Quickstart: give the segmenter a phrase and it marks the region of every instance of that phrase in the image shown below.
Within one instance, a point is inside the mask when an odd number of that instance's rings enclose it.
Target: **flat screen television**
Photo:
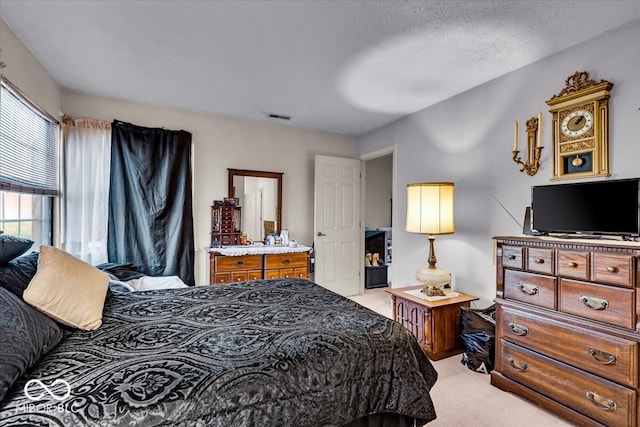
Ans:
[[[533,186],[531,203],[532,229],[540,233],[547,234],[551,233],[634,236],[640,236],[640,178],[611,180],[581,183]]]

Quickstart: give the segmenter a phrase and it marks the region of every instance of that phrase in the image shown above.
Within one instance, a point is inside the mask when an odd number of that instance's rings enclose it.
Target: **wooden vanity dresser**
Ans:
[[[496,237],[497,294],[495,370],[491,374],[491,383],[498,388],[515,393],[578,425],[639,426],[639,392],[640,292],[640,243],[587,239],[579,240],[521,236],[517,237]]]
[[[270,246],[259,246],[255,247],[247,247],[245,251],[241,249],[209,248],[209,270],[210,284],[220,284],[265,279],[309,278],[310,247],[301,247],[288,249],[284,247]],[[235,256],[234,252],[242,253]]]

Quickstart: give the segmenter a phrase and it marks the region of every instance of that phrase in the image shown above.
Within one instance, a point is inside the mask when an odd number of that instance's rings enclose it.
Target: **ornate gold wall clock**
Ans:
[[[609,92],[614,84],[604,80],[598,82],[589,79],[589,73],[577,71],[567,78],[563,89],[546,102],[553,116],[552,120],[553,158],[554,164],[552,180],[568,179],[601,176],[609,176],[608,137],[608,108]]]

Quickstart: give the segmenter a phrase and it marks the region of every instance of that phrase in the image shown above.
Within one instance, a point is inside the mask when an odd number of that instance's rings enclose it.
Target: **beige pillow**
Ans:
[[[23,294],[24,301],[63,324],[85,330],[93,330],[99,328],[102,323],[102,313],[108,287],[109,278],[105,273],[65,252],[55,248],[41,245],[37,271]]]

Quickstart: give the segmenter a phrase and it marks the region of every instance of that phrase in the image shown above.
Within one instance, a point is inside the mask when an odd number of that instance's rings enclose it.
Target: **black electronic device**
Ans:
[[[525,210],[525,213],[523,223],[523,234],[528,235],[544,235],[544,233],[536,231],[534,231],[532,227],[533,227],[531,213],[531,207],[527,206]]]
[[[596,181],[591,182],[533,186],[531,196],[532,232],[600,235],[640,236],[640,178],[628,179]]]

